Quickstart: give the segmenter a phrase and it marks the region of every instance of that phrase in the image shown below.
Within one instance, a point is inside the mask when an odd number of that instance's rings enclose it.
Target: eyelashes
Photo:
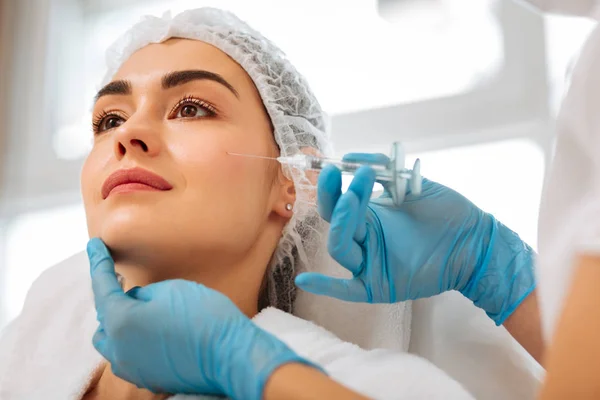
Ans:
[[[211,104],[203,100],[193,96],[189,95],[179,100],[175,105],[169,114],[169,119],[177,111],[189,105],[196,106],[200,108],[206,112],[208,116],[213,117],[217,115],[217,109]]]
[[[116,121],[116,119],[120,119],[124,122],[126,118],[119,113],[118,111],[114,110],[108,111],[104,110],[94,117],[92,123],[93,132],[96,134],[106,130],[111,129],[120,125],[109,127],[108,128],[105,126],[107,122],[112,121]]]
[[[168,119],[195,119],[213,118],[218,115],[218,111],[215,106],[208,102],[192,95],[186,95],[175,104],[168,115]],[[117,127],[126,122],[127,118],[123,113],[117,110],[104,110],[93,117],[92,126],[94,134],[99,134]],[[198,112],[202,112],[202,115],[198,115]]]

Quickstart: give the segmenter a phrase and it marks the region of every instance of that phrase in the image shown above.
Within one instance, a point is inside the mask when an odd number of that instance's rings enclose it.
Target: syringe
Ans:
[[[364,162],[351,162],[338,159],[299,154],[292,156],[269,157],[229,152],[230,155],[256,158],[274,160],[291,167],[303,170],[309,170],[320,171],[328,165],[333,165],[340,169],[343,174],[352,175],[361,167],[367,165],[371,167],[375,171],[377,181],[386,184],[387,189],[391,192],[394,205],[399,206],[403,201],[406,193],[407,181],[410,181],[410,185],[411,193],[418,196],[421,192],[421,186],[422,178],[420,174],[420,160],[417,159],[412,170],[404,169],[404,155],[400,143],[396,142],[392,144],[392,150],[389,163],[385,165],[383,164],[373,164]]]

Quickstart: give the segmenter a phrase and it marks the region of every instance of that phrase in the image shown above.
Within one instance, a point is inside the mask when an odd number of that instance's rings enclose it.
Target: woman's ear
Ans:
[[[288,219],[292,217],[294,206],[296,199],[296,192],[294,182],[290,179],[286,177],[281,167],[278,172],[278,197],[275,203],[274,211],[280,216]]]
[[[281,166],[278,171],[277,179],[279,186],[278,198],[275,207],[277,214],[285,218],[291,218],[293,215],[294,206],[296,199],[296,192],[293,180],[291,178],[287,177],[284,171],[285,166]],[[318,178],[318,172],[308,170],[304,172],[307,180],[313,185],[314,189],[307,189],[307,193],[303,193],[304,200],[316,204],[316,189]],[[322,155],[318,150],[312,147],[303,147],[301,150],[303,154],[321,157]]]

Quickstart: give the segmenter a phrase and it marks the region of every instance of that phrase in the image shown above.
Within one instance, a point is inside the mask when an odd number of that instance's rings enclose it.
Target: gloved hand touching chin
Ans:
[[[535,288],[534,268],[534,251],[512,231],[453,190],[431,181],[423,180],[421,196],[408,194],[402,206],[394,207],[387,191],[379,198],[370,200],[375,178],[374,171],[369,167],[363,167],[356,173],[347,193],[341,194],[341,172],[335,167],[327,167],[320,173],[318,185],[318,205],[321,216],[331,223],[328,249],[334,259],[354,274],[352,279],[338,279],[315,273],[300,274],[296,279],[297,286],[312,293],[334,297],[347,301],[375,303],[391,303],[428,297],[456,289],[485,311],[499,326]],[[344,159],[348,161],[363,161],[373,164],[385,164],[390,160],[383,154],[348,154]]]
[[[196,283],[183,280],[171,280],[136,288],[124,293],[117,280],[111,255],[102,240],[93,239],[87,244],[97,316],[100,325],[93,338],[94,347],[110,362],[114,374],[136,385],[156,393],[185,394],[213,394],[226,395],[235,399],[261,399],[266,381],[277,367],[290,362],[310,363],[300,357],[272,335],[260,329],[248,318],[223,294]]]

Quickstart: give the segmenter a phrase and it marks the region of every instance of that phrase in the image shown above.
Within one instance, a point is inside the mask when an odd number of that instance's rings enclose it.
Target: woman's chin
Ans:
[[[157,230],[147,226],[138,226],[131,224],[121,224],[118,226],[107,224],[98,232],[98,237],[106,244],[116,262],[127,260],[130,262],[137,259],[141,260],[151,256],[156,259],[163,253],[168,250],[168,237],[165,237],[164,230]]]
[[[125,243],[129,241],[138,242],[142,242],[153,241],[153,238],[163,236],[168,224],[160,220],[149,215],[144,215],[143,213],[115,211],[96,219],[94,229],[90,229],[108,245],[112,244]],[[155,241],[160,242],[158,238]]]

